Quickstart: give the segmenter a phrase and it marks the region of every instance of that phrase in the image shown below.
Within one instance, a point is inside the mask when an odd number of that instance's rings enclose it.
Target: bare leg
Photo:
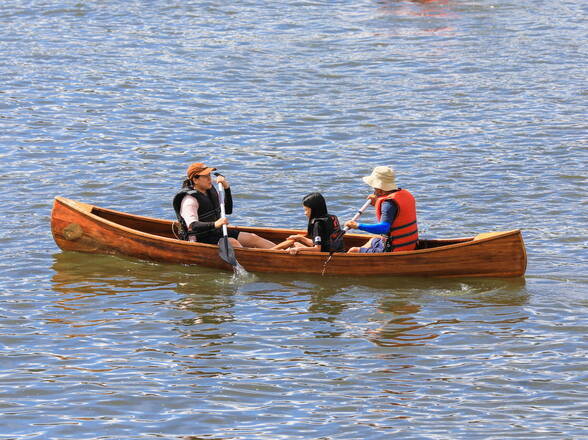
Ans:
[[[371,238],[370,240],[360,247],[353,247],[348,250],[347,253],[359,253],[361,248],[367,248],[371,247],[372,241],[373,243],[374,238]]]
[[[231,238],[229,236],[228,240],[231,245],[235,248],[236,247],[242,247],[242,245],[237,239]]]
[[[255,234],[246,232],[240,232],[238,238],[238,239],[242,246],[246,247],[267,249],[272,248],[276,244],[259,236]]]

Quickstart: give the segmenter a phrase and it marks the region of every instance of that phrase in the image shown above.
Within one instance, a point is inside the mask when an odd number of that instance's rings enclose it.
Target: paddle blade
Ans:
[[[220,238],[218,243],[219,253],[220,258],[224,261],[233,266],[236,266],[238,263],[234,253],[234,249],[230,243],[228,237],[225,236]]]

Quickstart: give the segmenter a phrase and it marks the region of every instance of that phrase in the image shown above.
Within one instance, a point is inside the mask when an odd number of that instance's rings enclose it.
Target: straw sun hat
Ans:
[[[383,166],[379,166],[374,168],[370,176],[366,176],[362,178],[364,182],[373,188],[380,189],[384,191],[390,191],[398,189],[398,188],[395,182],[395,174],[394,170],[389,167]]]

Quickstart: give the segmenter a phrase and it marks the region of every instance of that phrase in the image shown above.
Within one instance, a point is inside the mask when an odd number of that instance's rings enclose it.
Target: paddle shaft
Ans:
[[[367,200],[361,208],[359,209],[351,220],[352,221],[357,221],[359,218],[363,213],[371,204],[372,203],[371,200]],[[350,228],[346,226],[343,229],[346,233]]]
[[[225,196],[224,187],[219,182],[218,187],[218,191],[220,195],[220,202],[221,218],[225,217],[226,216],[225,209]],[[223,224],[222,226],[223,234],[224,238],[228,236],[227,224]]]
[[[223,236],[219,240],[218,244],[219,250],[219,255],[221,259],[231,265],[235,268],[239,267],[238,261],[235,258],[233,246],[229,242],[227,225],[223,223],[222,228],[223,232]],[[221,213],[221,218],[224,218],[226,216],[225,207],[225,192],[222,183],[218,183],[218,187],[219,201]],[[215,175],[219,175],[216,172]]]

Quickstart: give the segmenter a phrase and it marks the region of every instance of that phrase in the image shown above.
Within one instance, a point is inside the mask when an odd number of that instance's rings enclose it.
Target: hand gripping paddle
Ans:
[[[234,248],[230,243],[228,237],[227,224],[222,225],[223,235],[219,240],[218,244],[219,252],[219,257],[224,261],[233,266],[237,266],[238,264],[234,252]],[[221,183],[218,183],[218,188],[220,205],[221,213],[221,218],[225,217],[225,194],[224,189]],[[215,177],[219,175],[219,173],[214,173]]]

